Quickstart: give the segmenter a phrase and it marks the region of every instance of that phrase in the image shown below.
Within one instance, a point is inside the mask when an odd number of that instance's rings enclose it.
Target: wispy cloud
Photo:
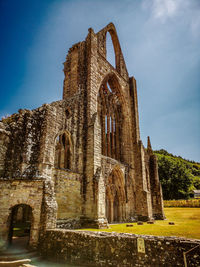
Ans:
[[[142,6],[146,9],[146,8],[151,9],[152,14],[154,18],[159,19],[163,22],[165,22],[167,19],[168,18],[175,16],[179,13],[181,9],[183,9],[187,8],[189,4],[188,0],[147,0],[143,0],[143,2]]]
[[[161,23],[165,23],[169,20],[178,19],[175,21],[172,22],[174,23],[178,23],[182,22],[188,25],[194,37],[200,37],[200,1],[198,0],[143,0],[142,5],[143,9],[147,9],[150,10],[151,17],[152,19],[157,20]]]
[[[179,10],[180,6],[180,0],[153,0],[153,14],[155,18],[158,18],[164,21],[169,17],[172,17],[176,15],[178,10]]]

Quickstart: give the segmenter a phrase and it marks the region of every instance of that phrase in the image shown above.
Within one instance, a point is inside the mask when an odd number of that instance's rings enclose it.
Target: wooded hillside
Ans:
[[[184,159],[180,156],[176,156],[170,153],[163,149],[153,152],[157,155],[158,161],[158,165],[160,181],[162,185],[163,193],[163,197],[165,200],[176,199],[187,199],[193,196],[192,192],[195,188],[200,190],[200,163]]]

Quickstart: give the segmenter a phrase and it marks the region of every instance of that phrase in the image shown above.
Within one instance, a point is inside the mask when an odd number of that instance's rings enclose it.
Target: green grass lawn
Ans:
[[[129,233],[146,235],[167,236],[176,236],[189,238],[200,239],[200,208],[177,208],[172,207],[172,208],[164,208],[165,215],[167,219],[165,220],[159,220],[155,221],[155,224],[149,224],[145,223],[142,225],[137,225],[136,223],[132,223],[134,227],[126,227],[126,223],[110,225],[110,229],[97,230],[100,231],[112,232]],[[176,224],[174,225],[170,225],[167,223],[172,221]],[[94,229],[84,229],[86,230],[97,231]]]

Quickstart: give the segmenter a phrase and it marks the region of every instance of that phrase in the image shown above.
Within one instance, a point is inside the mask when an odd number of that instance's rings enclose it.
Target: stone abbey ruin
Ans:
[[[0,127],[0,239],[11,243],[13,232],[13,228],[18,220],[25,220],[30,231],[29,245],[36,247],[40,238],[45,234],[46,229],[63,228],[100,228],[107,227],[108,223],[141,220],[164,219],[161,187],[159,181],[156,157],[153,153],[149,138],[147,149],[143,145],[140,139],[136,81],[133,77],[129,77],[114,25],[111,23],[96,34],[91,27],[85,40],[74,45],[70,48],[64,64],[64,72],[63,99],[50,104],[46,104],[34,110],[19,110],[19,112],[1,120]],[[106,59],[106,34],[111,34],[115,55],[116,67],[112,66]]]

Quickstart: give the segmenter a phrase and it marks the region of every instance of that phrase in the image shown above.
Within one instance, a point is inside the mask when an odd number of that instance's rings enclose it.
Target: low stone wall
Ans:
[[[80,219],[78,218],[76,219],[71,219],[61,220],[57,220],[57,222],[56,227],[62,229],[80,229],[81,227]]]
[[[123,234],[100,232],[78,231],[56,229],[54,230],[47,230],[44,240],[40,243],[40,250],[44,258],[58,262],[65,262],[88,266],[113,266],[117,267],[146,266],[166,266],[184,266],[184,254],[185,254],[188,267],[196,266],[200,266],[200,240],[194,240],[172,237],[165,237],[145,236],[129,234]]]

